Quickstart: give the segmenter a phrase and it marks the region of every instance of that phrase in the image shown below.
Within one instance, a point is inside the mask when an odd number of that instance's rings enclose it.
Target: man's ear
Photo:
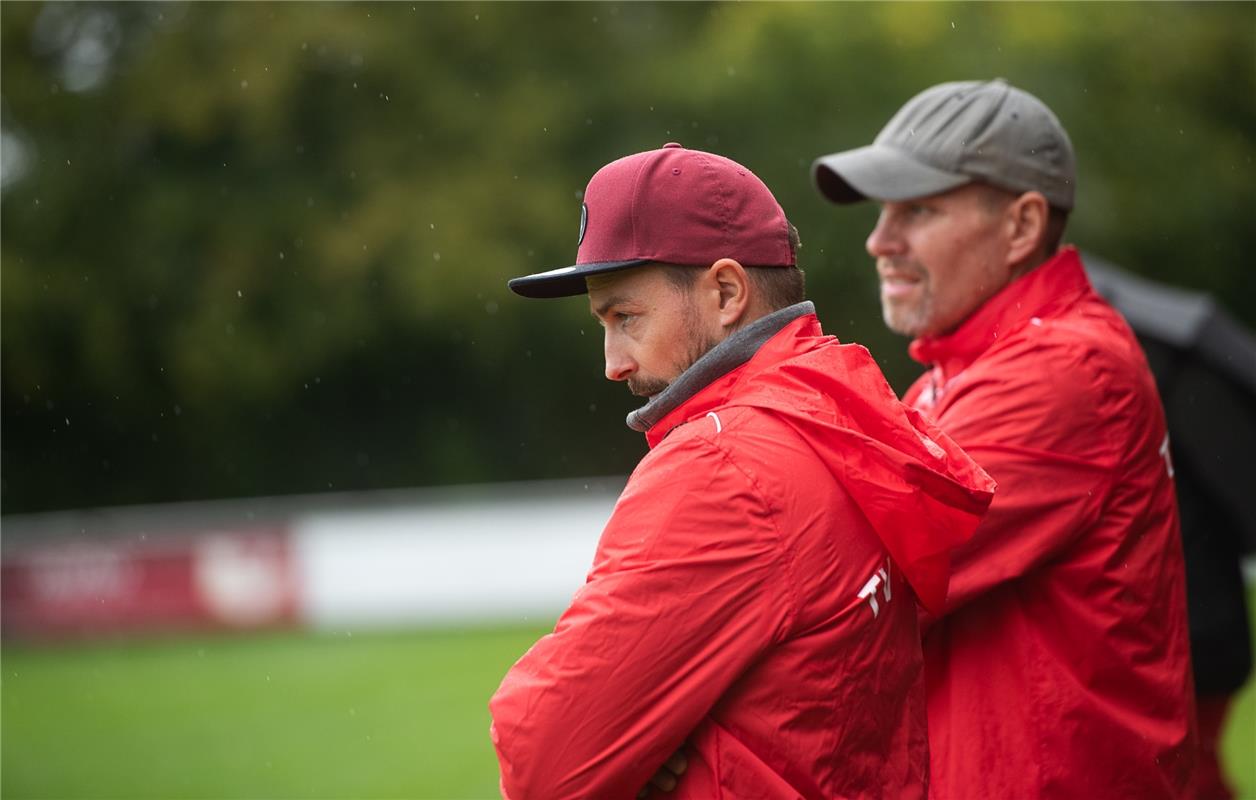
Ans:
[[[1005,220],[1009,234],[1007,258],[1009,264],[1014,270],[1020,267],[1033,267],[1042,259],[1038,252],[1045,249],[1045,240],[1049,217],[1049,205],[1044,195],[1034,190],[1020,195],[1007,206]]]
[[[739,327],[744,320],[750,305],[750,281],[745,269],[739,262],[730,258],[723,258],[712,264],[707,273],[718,293],[718,317],[721,327],[726,329]]]

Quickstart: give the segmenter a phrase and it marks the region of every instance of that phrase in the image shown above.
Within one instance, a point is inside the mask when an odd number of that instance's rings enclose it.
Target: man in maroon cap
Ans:
[[[629,426],[645,434],[650,449],[630,478],[599,541],[592,571],[551,634],[542,638],[510,670],[490,703],[503,795],[513,799],[633,798],[684,744],[689,767],[673,796],[684,798],[922,798],[927,790],[928,763],[916,600],[936,611],[946,596],[949,549],[969,536],[989,503],[993,484],[973,462],[917,413],[898,402],[865,349],[824,336],[810,303],[804,302],[791,227],[769,190],[750,171],[724,157],[671,145],[614,161],[595,174],[585,191],[577,264],[513,280],[511,289],[529,298],[588,294],[591,310],[605,329],[606,375],[649,401],[627,417]]]
[[[1072,144],[1055,116],[1038,98],[997,80],[940,84],[916,95],[887,123],[872,145],[819,158],[813,172],[818,189],[832,202],[880,201],[881,215],[866,244],[876,263],[883,314],[889,328],[913,338],[909,353],[928,368],[903,398],[961,443],[999,484],[998,495],[975,535],[957,550],[946,604],[925,621],[924,642],[933,797],[962,799],[1190,798],[1195,734],[1182,550],[1164,414],[1145,356],[1124,320],[1092,289],[1075,248],[1058,246],[1074,200],[1075,172]]]

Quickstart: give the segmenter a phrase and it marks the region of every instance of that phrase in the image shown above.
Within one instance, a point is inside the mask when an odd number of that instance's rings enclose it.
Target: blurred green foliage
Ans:
[[[1253,134],[1256,130],[1256,4],[1238,4],[282,4],[52,4],[0,3],[0,122],[3,126],[2,262],[3,506],[5,513],[104,504],[627,472],[645,447],[621,422],[635,399],[602,379],[599,332],[580,300],[529,303],[506,291],[508,277],[572,262],[583,184],[606,161],[672,140],[734,157],[764,177],[802,233],[809,288],[829,332],[867,344],[900,389],[915,372],[901,340],[882,329],[871,266],[862,246],[876,209],[827,207],[809,186],[808,165],[819,154],[867,143],[904,99],[938,80],[1002,76],[1044,98],[1069,128],[1079,155],[1079,201],[1068,237],[1086,249],[1151,278],[1213,291],[1250,325],[1256,322]]]

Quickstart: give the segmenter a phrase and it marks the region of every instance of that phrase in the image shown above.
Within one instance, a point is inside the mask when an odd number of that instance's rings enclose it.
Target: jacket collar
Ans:
[[[676,426],[709,409],[717,406],[737,382],[742,366],[755,359],[764,344],[801,319],[810,319],[816,327],[816,335],[820,335],[812,302],[806,301],[770,313],[731,335],[701,357],[666,388],[642,407],[630,413],[626,421],[630,428],[645,433],[650,446],[654,447]],[[703,408],[699,412],[694,404],[700,397]]]
[[[990,347],[1037,317],[1048,317],[1093,290],[1085,274],[1077,249],[1069,246],[1060,249],[1054,256],[1007,286],[983,304],[956,329],[947,334],[917,338],[909,346],[909,353],[913,359],[927,366],[936,364],[946,376],[954,375],[965,368]]]

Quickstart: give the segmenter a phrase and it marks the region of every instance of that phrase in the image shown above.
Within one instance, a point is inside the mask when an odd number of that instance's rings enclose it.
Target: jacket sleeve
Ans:
[[[645,458],[623,493],[601,538],[593,570],[552,633],[542,638],[511,668],[491,701],[492,737],[500,761],[502,793],[514,800],[560,800],[564,798],[632,798],[701,721],[718,699],[773,641],[783,636],[792,613],[784,598],[789,591],[773,516],[751,480],[716,447],[693,436],[676,443],[664,443]]]
[[[1007,581],[1017,579],[1055,557],[1099,520],[1120,466],[1121,455],[1130,443],[1129,426],[1135,424],[1133,389],[1126,375],[1105,365],[1103,355],[1090,348],[1024,343],[1007,349],[987,361],[941,407],[934,420],[999,484],[990,509],[971,539],[953,551],[951,579],[946,608],[952,611]]]

